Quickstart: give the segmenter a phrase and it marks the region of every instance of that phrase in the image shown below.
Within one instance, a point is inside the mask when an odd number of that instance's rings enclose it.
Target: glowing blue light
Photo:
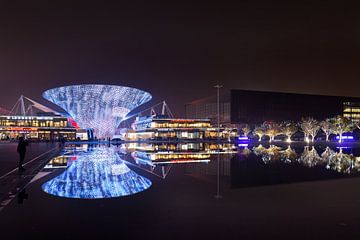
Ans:
[[[139,175],[127,167],[127,165],[120,158],[113,148],[100,147],[92,149],[87,153],[79,153],[75,161],[70,162],[68,167],[63,173],[43,184],[42,188],[46,193],[60,197],[75,198],[91,199],[108,198],[126,196],[138,193],[147,189],[151,186],[151,181],[146,178]]]
[[[83,85],[75,85],[56,88],[48,90],[43,93],[43,97],[64,109],[78,124],[80,128],[87,129],[92,128],[98,138],[105,138],[113,136],[116,128],[129,112],[141,105],[147,102],[152,98],[149,93],[133,88],[120,86],[89,84]]]
[[[250,139],[246,136],[240,136],[239,135],[238,140],[248,140]]]
[[[345,140],[353,140],[354,138],[354,137],[350,135],[345,135],[347,136],[342,136],[342,139]],[[336,136],[336,139],[339,140],[340,138],[340,136]]]
[[[248,147],[249,144],[238,144],[239,147]]]

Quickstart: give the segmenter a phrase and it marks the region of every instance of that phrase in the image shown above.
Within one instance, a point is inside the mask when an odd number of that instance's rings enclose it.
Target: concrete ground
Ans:
[[[0,239],[119,239],[360,239],[360,177],[349,178],[243,188],[231,189],[227,179],[222,178],[221,193],[223,198],[215,200],[216,182],[213,176],[187,174],[183,165],[175,165],[165,180],[144,172],[137,172],[151,180],[153,184],[151,188],[135,195],[120,198],[93,200],[65,199],[49,195],[41,190],[41,185],[59,173],[55,172],[29,185],[26,189],[27,199],[14,198],[0,213]]]
[[[0,177],[12,170],[18,166],[19,158],[19,157],[17,153],[17,143],[0,142]],[[52,148],[56,147],[56,144],[48,143],[31,143],[27,148],[27,152],[26,154],[24,163],[28,162],[29,161]]]

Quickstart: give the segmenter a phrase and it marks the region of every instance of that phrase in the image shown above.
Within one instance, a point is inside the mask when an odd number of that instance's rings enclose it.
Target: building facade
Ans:
[[[152,116],[150,117],[137,117],[132,126],[132,130],[127,131],[123,137],[126,140],[159,140],[157,141],[166,140],[182,140],[186,141],[207,140],[215,140],[218,138],[217,129],[211,123],[210,119],[188,119],[170,118],[166,116]],[[220,138],[223,140],[230,140],[237,136],[237,130],[232,128],[220,128]]]
[[[59,140],[59,138],[64,138],[67,140],[74,140],[76,137],[76,129],[68,120],[68,118],[60,116],[0,116],[0,140],[7,140],[16,139],[20,136],[24,136],[28,139],[42,141]]]
[[[316,95],[273,92],[267,92],[243,90],[230,90],[221,96],[220,101],[220,119],[222,124],[240,124],[244,123],[255,124],[270,120],[277,121],[282,121],[286,120],[299,121],[303,117],[311,117],[320,120],[339,115],[351,118],[354,121],[360,121],[360,98],[335,96]],[[214,111],[210,106],[216,106],[216,97],[212,97],[193,101],[185,105],[186,117],[192,116],[196,118],[204,118],[214,115]]]

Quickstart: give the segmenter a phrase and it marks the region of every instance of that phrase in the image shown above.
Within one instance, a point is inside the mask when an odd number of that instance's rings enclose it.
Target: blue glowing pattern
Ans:
[[[82,85],[76,85],[60,87],[47,90],[43,93],[43,97],[64,109],[77,123],[81,128],[85,129],[92,128],[95,134],[98,138],[105,138],[113,136],[116,128],[129,112],[141,105],[149,101],[152,97],[149,93],[141,90],[129,87],[109,85],[87,84]]]
[[[68,163],[68,167],[63,173],[43,184],[42,187],[43,191],[49,194],[61,197],[83,199],[92,199],[109,198],[126,196],[138,193],[147,189],[151,186],[151,181],[148,179],[139,175],[130,169],[115,151],[114,149],[103,146],[103,147],[94,148],[87,152],[77,153],[76,160]]]

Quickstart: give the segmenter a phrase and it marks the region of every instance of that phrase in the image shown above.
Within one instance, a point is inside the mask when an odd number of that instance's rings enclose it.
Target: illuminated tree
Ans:
[[[259,141],[261,141],[262,138],[265,134],[266,129],[265,129],[263,125],[259,125],[261,126],[256,126],[253,131],[255,135],[257,135],[259,137]]]
[[[330,121],[333,126],[333,131],[334,133],[339,135],[339,142],[341,143],[343,140],[343,134],[346,132],[352,132],[356,126],[355,125],[349,118],[339,115],[335,117],[330,119]]]
[[[263,123],[264,129],[265,127],[265,135],[269,136],[270,139],[269,140],[270,142],[274,140],[275,136],[279,135],[281,132],[281,128],[279,124],[275,122],[271,121],[267,121]]]
[[[296,124],[290,121],[286,121],[284,122],[280,125],[281,127],[281,133],[287,136],[287,141],[290,142],[291,140],[291,136],[297,132],[298,128]]]
[[[321,130],[325,133],[326,137],[326,141],[329,141],[329,137],[331,133],[332,134],[334,130],[334,127],[331,121],[329,120],[331,119],[327,119],[325,120],[320,122]]]
[[[310,135],[311,137],[311,141],[313,142],[320,128],[320,126],[317,120],[314,119],[310,117],[308,118],[302,118],[302,119],[299,125],[300,125],[301,128],[305,135],[305,140],[308,140]]]
[[[249,125],[248,124],[244,124],[241,128],[242,132],[243,132],[244,136],[248,136],[248,135],[251,131],[251,129]]]

